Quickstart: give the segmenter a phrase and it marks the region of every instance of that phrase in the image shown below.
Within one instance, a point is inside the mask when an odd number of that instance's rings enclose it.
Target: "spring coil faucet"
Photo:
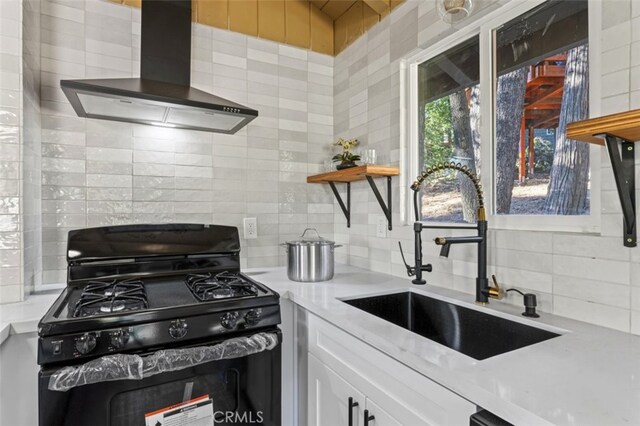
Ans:
[[[414,225],[415,259],[415,266],[411,267],[405,262],[407,273],[411,276],[416,275],[411,283],[420,285],[427,284],[422,277],[422,271],[430,272],[432,268],[430,264],[422,265],[422,242],[421,233],[424,228],[437,229],[477,229],[477,236],[453,237],[439,237],[434,240],[435,244],[442,246],[440,256],[448,257],[450,246],[454,244],[474,243],[478,244],[478,254],[477,258],[478,270],[476,281],[476,303],[486,304],[489,297],[500,299],[503,293],[499,287],[490,287],[487,275],[487,223],[482,190],[478,177],[471,169],[459,163],[451,162],[442,162],[428,167],[419,175],[410,187],[414,192],[413,200],[415,219]],[[420,220],[419,194],[422,184],[430,175],[448,169],[460,172],[469,178],[473,185],[476,193],[478,205],[477,210],[477,222],[475,226],[424,225]],[[400,247],[403,260],[404,256]]]

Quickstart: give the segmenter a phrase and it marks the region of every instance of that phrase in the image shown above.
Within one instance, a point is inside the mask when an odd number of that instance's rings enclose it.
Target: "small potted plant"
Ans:
[[[339,138],[338,141],[333,144],[333,146],[341,146],[343,151],[339,154],[336,154],[332,159],[332,161],[338,163],[335,167],[339,170],[357,166],[356,161],[360,160],[360,156],[349,151],[359,144],[358,143],[357,139],[350,139],[346,140],[342,138]]]

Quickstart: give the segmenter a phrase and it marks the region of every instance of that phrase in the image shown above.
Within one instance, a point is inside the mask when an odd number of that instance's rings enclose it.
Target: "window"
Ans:
[[[457,46],[420,64],[418,68],[418,130],[419,144],[418,161],[422,169],[432,164],[444,162],[453,162],[462,164],[479,174],[480,139],[478,126],[480,115],[479,96],[479,40],[476,36]],[[425,181],[421,199],[422,216],[428,220],[450,222],[476,222],[476,197],[474,187],[465,176],[458,176],[455,171],[439,174],[434,174]]]
[[[508,22],[495,30],[494,54],[496,63],[495,90],[495,210],[497,214],[547,214],[580,215],[589,213],[589,145],[565,139],[566,123],[588,118],[589,104],[588,97],[588,22],[586,1],[555,1],[546,3]],[[549,128],[558,129],[551,138],[546,134]]]
[[[523,3],[501,9],[464,29],[412,59],[409,66],[409,86],[411,106],[409,138],[416,147],[409,148],[411,168],[418,173],[430,165],[444,161],[458,163],[476,171],[483,183],[486,204],[494,224],[514,225],[520,219],[532,229],[544,229],[535,224],[548,224],[552,230],[571,222],[576,229],[594,231],[594,221],[591,214],[593,181],[590,171],[590,160],[597,151],[587,144],[568,140],[564,136],[567,123],[588,118],[590,110],[589,89],[589,27],[595,27],[588,13],[588,0],[550,0],[532,8]],[[476,202],[472,184],[454,171],[434,173],[423,185],[419,204],[422,221],[476,222]]]

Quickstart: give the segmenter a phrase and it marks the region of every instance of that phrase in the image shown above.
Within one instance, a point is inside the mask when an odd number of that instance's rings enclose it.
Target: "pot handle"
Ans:
[[[335,248],[343,247],[343,245],[339,244],[337,245],[332,246]]]
[[[304,238],[307,231],[311,231],[315,232],[318,239],[321,240],[322,240],[322,236],[321,238],[316,228],[306,228],[303,233],[302,232],[301,238]]]

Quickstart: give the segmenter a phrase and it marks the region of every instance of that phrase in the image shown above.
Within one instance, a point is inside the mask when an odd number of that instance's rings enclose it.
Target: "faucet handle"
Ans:
[[[499,300],[503,298],[505,293],[504,289],[500,287],[494,274],[491,275],[494,286],[487,289],[487,293],[488,297]]]
[[[415,275],[415,268],[410,266],[406,261],[403,251],[402,246],[400,241],[398,241],[400,251],[402,259],[407,271],[408,276],[410,277]]]

